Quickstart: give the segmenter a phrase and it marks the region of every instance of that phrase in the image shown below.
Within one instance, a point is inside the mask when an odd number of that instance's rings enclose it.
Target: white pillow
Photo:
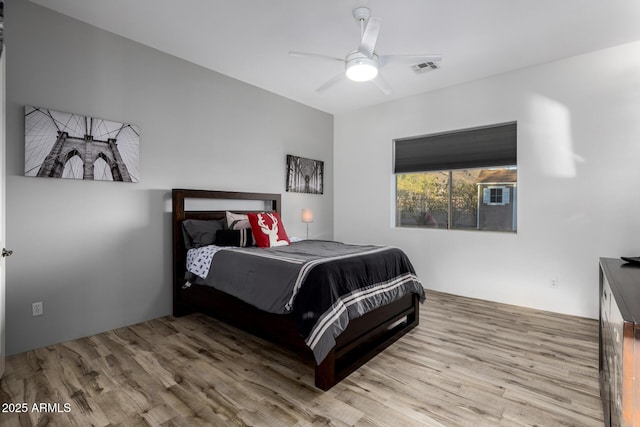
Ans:
[[[226,214],[227,225],[230,230],[237,230],[251,228],[250,223],[246,214],[240,214],[234,213],[227,211]]]

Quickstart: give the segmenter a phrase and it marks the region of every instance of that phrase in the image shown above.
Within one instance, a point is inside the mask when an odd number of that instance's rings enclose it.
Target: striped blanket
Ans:
[[[409,293],[418,293],[421,303],[425,298],[424,291],[406,254],[398,248],[367,245],[352,245],[331,241],[305,240],[286,246],[270,248],[227,248],[215,252],[205,279],[207,284],[234,296],[263,310],[274,313],[292,313],[299,331],[313,352],[317,363],[321,362],[335,344],[335,339],[347,326],[350,320],[358,317],[378,307],[394,302]]]

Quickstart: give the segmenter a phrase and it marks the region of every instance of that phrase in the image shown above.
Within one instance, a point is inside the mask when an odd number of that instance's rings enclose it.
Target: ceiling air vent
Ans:
[[[428,61],[430,62],[425,62],[414,65],[411,66],[411,69],[417,74],[421,74],[430,71],[436,70],[440,68],[435,62],[434,62]]]

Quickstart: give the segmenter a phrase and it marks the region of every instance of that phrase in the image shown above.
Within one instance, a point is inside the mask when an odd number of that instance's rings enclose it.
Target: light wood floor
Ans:
[[[265,426],[316,425],[349,426],[601,426],[603,422],[598,386],[598,321],[543,312],[429,291],[428,300],[421,308],[420,326],[326,393],[313,388],[312,368],[297,361],[285,351],[200,314],[179,318],[168,317],[8,357],[5,377],[0,383],[0,402],[28,403],[30,411],[22,414],[0,413],[0,426],[54,425],[59,426],[212,426],[257,425]],[[60,403],[60,413],[31,412],[31,405],[43,403]],[[63,404],[70,403],[70,412],[65,413]]]

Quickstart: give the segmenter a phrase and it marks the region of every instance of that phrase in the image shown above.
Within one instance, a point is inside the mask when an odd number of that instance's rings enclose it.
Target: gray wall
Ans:
[[[7,305],[7,353],[11,354],[166,315],[171,312],[171,282],[170,189],[175,187],[283,193],[283,219],[289,235],[304,236],[306,229],[299,219],[302,207],[312,207],[316,221],[310,227],[310,237],[333,238],[333,116],[200,67],[56,13],[23,0],[13,0],[5,4],[7,56],[6,157],[7,246],[16,252],[7,263],[6,289]],[[140,149],[141,175],[138,184],[24,177],[24,104],[135,124],[141,129]],[[325,161],[325,195],[285,194],[285,154],[292,154]],[[44,301],[44,316],[31,317],[31,302]]]

